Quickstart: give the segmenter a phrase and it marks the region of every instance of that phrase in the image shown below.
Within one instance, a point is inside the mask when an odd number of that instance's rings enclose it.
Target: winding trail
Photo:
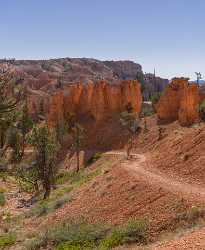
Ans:
[[[111,151],[104,154],[107,155],[117,155],[122,156],[121,159],[121,165],[131,174],[137,177],[138,178],[142,179],[148,184],[154,186],[156,186],[158,189],[161,188],[175,194],[180,196],[188,200],[198,201],[203,202],[205,203],[205,187],[189,184],[182,181],[178,181],[177,178],[170,177],[161,172],[157,169],[150,165],[146,155],[142,154],[132,154],[132,159],[127,161],[126,157],[126,153],[124,152],[116,151]]]

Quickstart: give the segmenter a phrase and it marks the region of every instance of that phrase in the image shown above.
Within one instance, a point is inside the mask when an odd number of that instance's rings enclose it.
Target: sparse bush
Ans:
[[[55,200],[46,200],[38,202],[28,213],[26,216],[28,217],[37,216],[35,217],[40,217],[48,214],[49,213],[53,212],[57,209],[63,206],[63,205],[71,200],[71,198],[67,196],[64,196]]]
[[[2,193],[6,192],[6,189],[1,187],[0,188],[0,193]]]
[[[51,204],[51,208],[54,210],[61,208],[65,203],[66,205],[66,203],[71,201],[71,198],[67,197],[69,196],[66,196],[62,197],[58,199]]]
[[[102,154],[98,152],[94,154],[87,162],[88,165],[92,164],[97,161],[97,160],[101,158]]]
[[[27,244],[27,250],[36,250],[49,245],[55,247],[56,250],[91,250],[93,249],[108,250],[120,245],[132,243],[136,243],[143,244],[147,243],[147,235],[148,223],[144,220],[130,220],[125,226],[121,226],[113,230],[108,234],[108,230],[105,226],[91,225],[86,223],[82,221],[77,223],[76,222],[66,223],[59,225],[53,229],[49,230],[35,238],[31,239]]]
[[[154,114],[154,111],[152,105],[143,103],[141,109],[141,114],[140,112],[141,117],[145,117],[150,116]]]
[[[12,221],[13,217],[10,211],[4,211],[2,217],[2,221],[7,222],[5,223],[10,223]]]
[[[16,235],[14,234],[3,234],[5,235],[0,235],[0,249],[3,249],[12,245],[16,242]]]
[[[47,202],[43,202],[39,204],[33,209],[32,210],[31,214],[37,216],[35,217],[40,217],[47,214],[49,209]]]
[[[111,232],[111,234],[109,235],[101,242],[100,247],[101,250],[108,250],[114,247],[125,244],[134,243],[139,243],[143,244],[147,242],[147,233],[148,225],[147,221],[143,220],[131,220],[124,226],[118,228]]]
[[[72,171],[68,171],[66,172],[62,172],[57,175],[56,180],[56,184],[62,185],[63,184],[67,182],[71,183],[71,184],[78,181],[78,179],[79,181],[81,177],[81,173],[80,172]]]
[[[205,210],[201,208],[193,206],[190,210],[180,213],[176,215],[176,222],[185,226],[189,226],[187,227],[194,226],[200,219],[205,217]]]
[[[27,249],[29,250],[33,250],[40,249],[40,247],[44,247],[52,243],[52,245],[57,246],[57,250],[64,249],[89,249],[89,247],[98,245],[101,239],[103,239],[105,235],[105,228],[94,225],[90,225],[84,222],[76,223],[72,222],[69,224],[64,223],[58,226],[53,229],[48,231],[43,234],[41,234],[36,238],[30,240],[27,244]]]
[[[159,100],[162,95],[162,93],[161,92],[157,92],[153,94],[150,99],[151,99],[152,104],[157,104]]]
[[[197,207],[192,207],[192,208],[188,210],[185,208],[184,207],[182,211],[176,213],[174,217],[166,223],[161,226],[159,230],[162,231],[175,231],[176,229],[183,228],[190,228],[195,226],[202,221],[203,223],[205,216],[205,210],[201,208]]]
[[[84,172],[83,171],[79,172],[74,171],[62,172],[57,176],[56,180],[56,184],[61,184],[68,183],[74,186],[80,186],[85,183],[89,181],[93,178],[99,174],[100,174],[100,170],[95,170],[97,171],[93,171],[87,174]]]
[[[0,172],[0,178],[5,182],[7,180],[8,174],[7,172]]]
[[[33,238],[29,240],[25,243],[25,246],[27,250],[37,250],[41,248],[42,247],[46,247],[47,243],[47,234],[45,233],[41,233],[43,234],[39,234],[39,236],[35,238]]]

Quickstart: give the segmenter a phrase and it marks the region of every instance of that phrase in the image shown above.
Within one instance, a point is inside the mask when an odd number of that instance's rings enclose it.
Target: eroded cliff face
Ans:
[[[188,126],[194,123],[199,121],[199,104],[200,100],[199,95],[199,90],[197,84],[189,84],[188,79],[186,78],[175,78],[166,89],[164,93],[156,106],[157,116],[158,114],[158,119],[160,123],[166,123],[174,121],[179,119],[179,123],[183,126]]]
[[[48,114],[47,119],[50,125],[55,125],[56,122],[61,119],[66,119],[68,113],[74,113],[78,116],[85,117],[89,117],[98,122],[106,119],[110,117],[114,114],[119,113],[125,110],[127,104],[131,104],[135,112],[139,113],[141,109],[142,99],[140,85],[137,81],[123,81],[117,85],[112,85],[105,81],[99,81],[95,83],[91,82],[85,85],[80,83],[78,84],[68,86],[67,88],[59,91],[50,97],[49,106],[49,110]]]

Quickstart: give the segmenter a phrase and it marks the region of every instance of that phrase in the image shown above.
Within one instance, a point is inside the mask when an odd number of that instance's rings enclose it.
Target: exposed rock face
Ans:
[[[159,93],[163,91],[167,86],[169,84],[169,80],[158,77],[153,74],[148,73],[144,75],[143,93],[143,97],[144,101],[148,101],[155,93]]]
[[[81,83],[70,86],[63,90],[59,91],[50,98],[49,111],[48,116],[48,120],[51,125],[54,125],[58,120],[66,118],[66,113],[74,113],[82,117],[89,117],[95,120],[96,122],[104,120],[110,117],[114,114],[118,113],[125,110],[127,104],[131,104],[135,112],[139,113],[141,109],[142,99],[140,88],[140,84],[136,81],[122,81],[121,84],[115,85],[111,85],[105,81],[99,81],[96,83],[90,83],[85,85]]]
[[[142,66],[139,64],[135,63],[131,61],[125,60],[127,61],[104,61],[103,63],[113,71],[113,76],[120,79],[125,80],[135,79],[137,75],[139,72],[142,73]]]
[[[40,90],[50,94],[57,91],[60,86],[64,87],[79,82],[88,83],[91,81],[96,81],[103,80],[107,81],[111,84],[116,84],[123,80],[133,80],[138,79],[143,85],[143,96],[145,101],[150,99],[150,98],[154,93],[163,91],[168,83],[168,80],[156,77],[152,74],[144,74],[140,64],[128,60],[120,61],[103,61],[87,58],[59,58],[61,59],[41,60],[11,60],[7,62],[4,60],[0,60],[0,70],[6,66],[8,62],[18,74],[22,74],[22,82],[34,90]],[[146,81],[142,81],[143,78]]]
[[[189,84],[188,79],[184,78],[175,78],[171,83],[166,89],[164,95],[160,99],[156,107],[158,118],[160,123],[166,123],[178,120],[182,126],[187,126],[192,124],[195,122],[199,121],[199,110],[198,108],[200,100],[199,96],[199,92],[197,84]]]

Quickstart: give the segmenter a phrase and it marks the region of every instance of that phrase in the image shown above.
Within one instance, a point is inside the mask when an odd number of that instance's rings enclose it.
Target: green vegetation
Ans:
[[[147,235],[148,225],[147,221],[143,220],[129,220],[127,224],[118,228],[117,228],[111,232],[111,234],[106,237],[101,243],[99,249],[102,250],[107,250],[120,245],[132,243],[138,243],[143,244],[147,243],[148,237]]]
[[[162,95],[162,92],[157,92],[151,96],[151,100],[152,104],[154,104],[158,103],[159,100]]]
[[[33,217],[31,216],[39,217],[44,216],[55,211],[57,209],[61,207],[68,202],[72,201],[72,195],[71,197],[70,193],[73,189],[78,188],[93,179],[93,178],[101,173],[101,169],[97,169],[97,170],[89,172],[85,171],[75,172],[77,171],[60,172],[56,177],[55,183],[60,186],[52,192],[49,198],[43,200],[39,200],[25,216],[28,217]],[[39,198],[40,199],[41,195]]]
[[[65,195],[61,197],[56,199],[49,199],[37,202],[37,203],[26,215],[26,217],[30,217],[34,216],[39,217],[46,215],[49,213],[53,212],[57,209],[58,209],[68,202],[72,201],[71,200],[71,198],[67,195]]]
[[[56,167],[57,161],[57,154],[59,147],[58,143],[56,139],[55,131],[51,131],[46,125],[42,126],[38,126],[34,127],[31,134],[29,139],[30,145],[34,147],[35,153],[35,161],[37,163],[33,166],[35,171],[34,175],[36,179],[35,184],[38,185],[37,180],[42,184],[44,192],[44,199],[48,198],[50,195],[51,189],[54,184],[55,180],[55,177],[57,169]]]
[[[95,177],[101,173],[101,170],[99,169],[96,170],[89,173],[87,173],[84,171],[78,172],[74,171],[64,172],[59,173],[59,174],[56,179],[56,184],[63,184],[68,183],[74,187],[78,187],[91,180]]]
[[[204,219],[205,215],[205,210],[199,207],[192,207],[192,208],[188,210],[177,214],[175,218],[176,223],[182,225],[184,227],[192,227],[196,225],[198,223],[200,219]]]
[[[132,149],[134,145],[134,140],[135,136],[139,134],[141,132],[141,128],[139,125],[140,120],[139,119],[139,115],[133,111],[133,108],[130,102],[126,107],[126,110],[120,114],[120,122],[123,127],[125,127],[128,132],[130,136],[129,141],[128,139],[127,154],[127,159],[131,158],[130,157],[130,154]]]
[[[7,234],[0,235],[0,249],[5,249],[5,248],[14,244],[15,244],[16,240],[16,235],[14,234],[9,233]]]
[[[7,223],[9,223],[13,221],[14,219],[14,218],[11,213],[10,211],[4,211],[2,215],[2,220]]]
[[[4,192],[0,192],[0,206],[4,206],[6,202],[6,201],[5,197]]]
[[[146,104],[143,103],[142,106],[141,111],[141,115],[140,113],[141,117],[145,117],[150,116],[154,114],[154,111],[152,105]]]
[[[101,158],[102,154],[98,152],[94,154],[87,162],[88,165],[91,165],[92,164]]]
[[[205,100],[203,100],[199,106],[199,111],[203,111],[205,108]]]
[[[169,231],[173,232],[179,230],[189,228],[191,228],[201,223],[202,225],[204,222],[205,215],[205,211],[203,208],[197,207],[193,207],[189,209],[188,209],[185,207],[183,207],[183,204],[177,204],[176,210],[175,214],[172,219],[168,221],[163,225],[161,226],[160,231]]]
[[[32,239],[27,242],[27,250],[36,250],[47,246],[52,244],[56,250],[89,250],[93,249],[106,250],[112,249],[113,247],[125,244],[133,243],[146,244],[148,239],[147,231],[148,229],[148,223],[143,220],[130,220],[126,225],[118,227],[112,230],[108,230],[105,226],[93,225],[88,224],[84,222],[75,223],[75,222],[61,224],[54,228],[45,232],[44,234],[40,234],[39,236]]]
[[[30,240],[27,245],[27,249],[30,250],[35,250],[41,248],[39,247],[44,247],[51,243],[51,241],[54,246],[57,246],[57,249],[72,249],[71,246],[74,249],[79,249],[79,246],[90,246],[97,245],[100,240],[105,236],[105,229],[95,225],[90,225],[84,222],[82,222],[76,223],[72,222],[68,224],[66,223],[61,224],[54,228],[42,234],[35,238]],[[66,247],[70,247],[70,248],[66,248]]]

